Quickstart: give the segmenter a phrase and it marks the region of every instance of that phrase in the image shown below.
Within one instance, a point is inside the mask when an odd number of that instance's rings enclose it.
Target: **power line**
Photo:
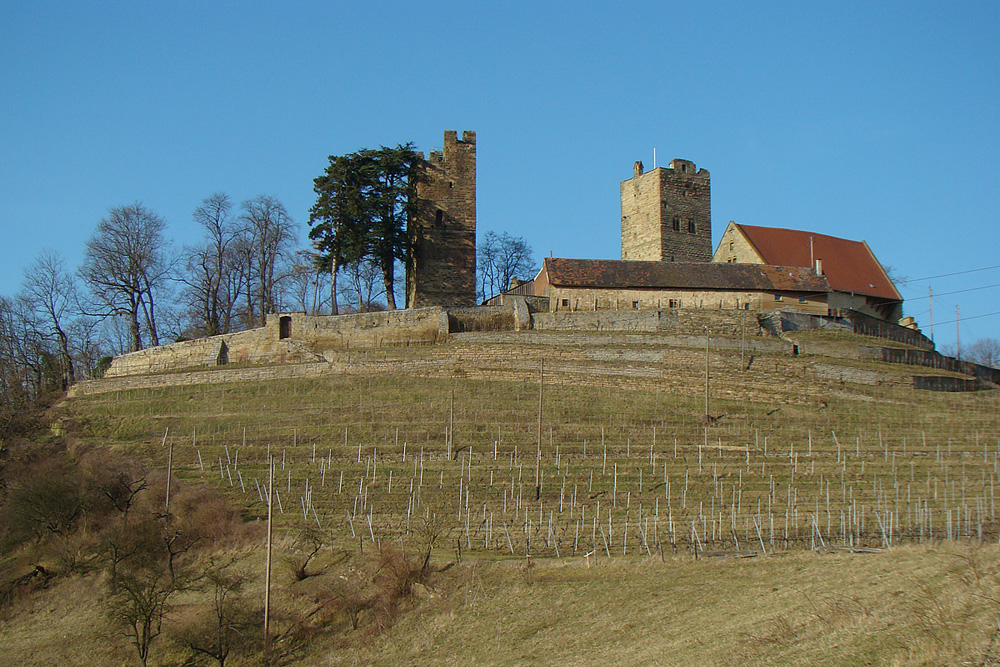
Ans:
[[[994,266],[984,267],[980,268],[943,274],[927,277],[912,279],[908,279],[904,282],[909,283],[929,280],[946,277],[996,269],[1000,268],[999,264]]]
[[[1000,283],[997,284],[951,291],[946,292],[934,293],[933,297],[937,297],[947,295],[956,294],[980,290],[998,287],[1000,287]],[[912,302],[915,301],[933,298],[929,296],[913,297],[906,300]]]
[[[1000,315],[1000,311],[989,313],[965,317],[965,315],[958,320],[953,320],[941,322],[934,322],[934,326],[940,326],[944,325],[953,324],[957,321],[962,322],[969,320],[978,319],[993,316]]]

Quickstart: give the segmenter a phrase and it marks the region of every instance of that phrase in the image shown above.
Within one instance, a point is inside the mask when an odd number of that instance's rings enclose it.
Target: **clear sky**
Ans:
[[[630,177],[634,160],[664,165],[677,156],[711,170],[715,243],[729,222],[802,229],[867,241],[881,261],[913,279],[1000,265],[995,229],[1000,205],[1000,6],[995,3],[559,2],[291,2],[66,2],[0,2],[0,294],[16,293],[25,266],[44,249],[56,249],[78,266],[85,241],[110,207],[140,201],[163,216],[177,246],[198,239],[190,214],[203,198],[222,190],[238,201],[267,193],[282,200],[305,234],[313,182],[332,154],[412,141],[424,152],[440,146],[444,129],[478,133],[478,227],[524,236],[540,256],[619,258],[619,181]],[[955,305],[963,318],[1000,311],[1000,287],[939,296],[933,300],[938,344],[955,343]],[[927,327],[929,284],[936,294],[1000,284],[1000,267],[903,285],[907,311]],[[962,341],[1000,334],[1000,314],[962,322]]]

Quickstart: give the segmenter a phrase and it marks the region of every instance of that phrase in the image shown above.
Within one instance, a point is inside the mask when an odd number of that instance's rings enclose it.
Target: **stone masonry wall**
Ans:
[[[860,348],[865,358],[897,364],[916,365],[953,372],[975,377],[986,382],[1000,385],[1000,370],[942,355],[936,351],[864,346]]]
[[[265,327],[252,330],[169,344],[117,356],[113,360],[105,377],[116,377],[130,375],[167,372],[186,367],[208,367],[230,363],[252,363],[274,359],[275,345],[268,338]]]
[[[386,345],[403,345],[415,343],[433,343],[444,339],[448,333],[448,313],[441,307],[429,307],[333,316],[310,316],[303,313],[287,313],[268,316],[268,324],[274,338],[278,338],[281,318],[289,318],[289,340],[303,342],[318,350],[359,347],[378,347]]]
[[[737,230],[733,222],[730,222],[720,241],[719,245],[712,259],[713,262],[722,263],[734,262],[748,264],[762,264],[763,262],[756,250],[749,242],[744,235]]]
[[[228,367],[153,375],[139,375],[81,382],[71,387],[70,396],[175,386],[262,382],[293,378],[323,377],[334,374],[368,375],[376,373],[534,382],[543,363],[546,381],[590,386],[641,387],[663,391],[689,391],[700,383],[704,370],[704,337],[654,334],[533,333],[516,334],[511,332],[457,334],[446,345],[329,350],[324,362],[266,366]],[[713,337],[711,361],[716,393],[722,397],[735,390],[773,398],[786,392],[790,377],[801,377],[807,380],[787,401],[808,403],[826,399],[831,383],[913,384],[906,373],[883,372],[841,364],[803,362],[792,357],[789,343],[771,338],[747,340],[748,362],[737,351],[737,340]]]
[[[418,211],[408,230],[410,249],[410,262],[407,268],[407,307],[442,306],[475,306],[476,242],[476,133],[466,130],[459,141],[456,131],[445,131],[443,151],[431,153],[425,162],[417,185]]]
[[[637,162],[634,177],[621,183],[622,247],[622,260],[710,262],[712,258],[710,176],[706,169],[697,170],[693,162],[675,158],[668,168],[656,168],[642,174],[642,164]]]
[[[712,310],[690,309],[658,310],[629,310],[620,311],[568,312],[534,313],[533,318],[533,329],[545,331],[636,332],[668,332],[701,334],[708,330],[710,334],[737,337],[747,337],[764,335],[754,314],[738,310]]]
[[[677,352],[667,348],[690,348],[701,351],[706,347],[705,335],[670,334],[658,332],[655,336],[648,333],[559,331],[540,334],[510,333],[481,333],[475,332],[455,334],[452,339],[458,343],[479,345],[496,344],[516,345],[524,349],[536,347],[593,348],[597,351],[588,354],[588,358],[607,358],[620,356],[647,361],[661,361],[666,357],[676,356]],[[755,331],[752,336],[748,331],[744,349],[751,353],[792,354],[793,344],[779,339],[759,336]],[[741,338],[734,338],[717,336],[710,339],[711,350],[740,350]],[[646,349],[620,350],[625,346],[646,346]],[[603,348],[615,348],[613,352],[603,351]]]
[[[764,311],[791,308],[805,313],[827,314],[828,308],[822,295],[806,294],[801,297],[785,294],[776,299],[774,294],[763,292],[636,289],[594,289],[549,286],[551,312],[609,310],[688,310],[703,309],[711,311],[726,310],[743,310]]]
[[[448,313],[443,308],[424,308],[333,316],[309,316],[302,313],[285,313],[268,315],[266,326],[247,331],[169,344],[115,357],[106,375],[110,378],[141,374],[166,373],[188,368],[206,368],[229,364],[307,363],[321,359],[320,352],[327,349],[376,347],[440,342],[448,336]],[[289,337],[281,339],[282,319],[288,328]]]

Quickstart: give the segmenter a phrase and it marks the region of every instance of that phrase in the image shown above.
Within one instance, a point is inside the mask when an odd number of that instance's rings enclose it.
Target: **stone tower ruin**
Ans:
[[[673,159],[668,168],[656,168],[644,173],[642,162],[635,162],[633,177],[620,183],[622,225],[622,260],[698,262],[710,262],[712,258],[710,174],[706,169],[697,170],[695,164],[687,160]]]
[[[424,162],[417,184],[417,211],[408,228],[410,250],[406,273],[407,306],[411,308],[430,306],[471,306],[476,304],[475,278],[476,274],[476,132],[464,131],[459,141],[456,131],[445,131],[443,150],[432,152]]]

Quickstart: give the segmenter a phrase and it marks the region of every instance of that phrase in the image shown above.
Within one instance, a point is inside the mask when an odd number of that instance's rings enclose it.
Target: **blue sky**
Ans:
[[[443,2],[285,2],[279,7],[257,2],[87,3],[1,2],[0,41],[0,294],[16,293],[24,267],[45,248],[57,250],[76,266],[86,240],[109,207],[139,201],[163,215],[178,246],[198,239],[190,214],[203,198],[222,190],[238,201],[266,193],[278,197],[301,225],[304,242],[313,181],[331,154],[412,141],[425,152],[441,145],[444,129],[478,131],[478,217],[480,234],[491,229],[525,237],[540,256],[618,258],[620,251],[618,183],[631,175],[633,160],[687,158],[712,172],[714,239],[729,222],[796,228],[867,241],[882,262],[913,279],[1000,265],[993,233],[1000,204],[999,9],[995,3],[683,3],[492,3],[485,7]],[[1000,287],[935,297],[936,341],[953,344],[955,305],[964,318],[1000,311]],[[927,286],[939,293],[1000,283],[1000,268],[909,284],[906,311],[928,325]],[[1000,334],[1000,314],[962,322],[962,341]]]

